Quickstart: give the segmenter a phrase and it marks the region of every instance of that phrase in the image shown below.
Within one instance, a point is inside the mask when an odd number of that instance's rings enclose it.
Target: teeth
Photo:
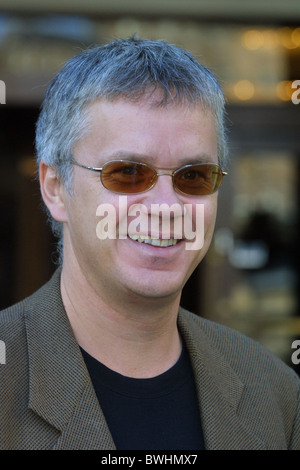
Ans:
[[[130,234],[129,237],[134,240],[147,244],[154,245],[152,246],[166,247],[175,245],[178,241],[178,239],[171,238],[169,239],[165,239],[151,238],[150,236],[146,235],[142,235]]]

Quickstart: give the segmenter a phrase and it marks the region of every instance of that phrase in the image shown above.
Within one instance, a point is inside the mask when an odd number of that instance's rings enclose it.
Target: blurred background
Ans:
[[[30,294],[48,280],[55,267],[55,241],[46,222],[41,203],[34,161],[34,131],[40,105],[49,82],[66,60],[87,46],[106,43],[112,39],[137,33],[142,37],[166,40],[188,49],[205,65],[212,69],[222,83],[227,99],[230,153],[229,173],[219,194],[219,212],[214,241],[205,260],[194,273],[184,290],[182,301],[184,306],[200,315],[236,329],[259,341],[279,356],[299,373],[299,365],[291,363],[292,342],[300,337],[300,300],[299,291],[300,269],[298,252],[300,208],[300,106],[292,102],[292,94],[298,91],[291,86],[295,80],[300,80],[300,0],[151,0],[18,0],[0,0],[0,300],[0,308],[6,307]]]

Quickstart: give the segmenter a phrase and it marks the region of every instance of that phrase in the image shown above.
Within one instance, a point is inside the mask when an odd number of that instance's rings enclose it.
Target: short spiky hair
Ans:
[[[70,59],[49,85],[36,128],[36,147],[38,164],[43,161],[55,169],[67,188],[70,188],[72,172],[70,160],[74,145],[88,130],[87,105],[97,98],[103,98],[113,101],[120,97],[136,102],[149,92],[159,89],[162,97],[156,106],[167,106],[171,103],[201,104],[203,108],[211,111],[215,119],[218,138],[218,157],[220,165],[224,165],[227,153],[227,147],[224,126],[224,97],[221,87],[212,73],[195,59],[191,53],[167,42],[142,39],[135,36],[128,39],[119,39],[102,46],[93,47]],[[52,220],[52,229],[57,236],[62,237],[62,224]]]

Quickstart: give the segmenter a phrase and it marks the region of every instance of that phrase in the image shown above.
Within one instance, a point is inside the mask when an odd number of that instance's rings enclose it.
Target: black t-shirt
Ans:
[[[101,407],[116,446],[118,450],[204,450],[204,443],[201,424],[199,407],[192,369],[187,351],[184,346],[182,353],[176,364],[164,373],[153,378],[139,379],[127,377],[113,371],[92,357],[85,351],[81,350],[85,361]]]

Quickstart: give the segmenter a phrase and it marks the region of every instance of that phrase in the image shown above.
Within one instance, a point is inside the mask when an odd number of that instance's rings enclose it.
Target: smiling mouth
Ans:
[[[168,247],[176,245],[177,243],[181,241],[181,239],[176,239],[172,238],[168,239],[152,238],[148,235],[137,235],[129,234],[129,238],[140,243],[148,244],[153,246],[160,247]]]

